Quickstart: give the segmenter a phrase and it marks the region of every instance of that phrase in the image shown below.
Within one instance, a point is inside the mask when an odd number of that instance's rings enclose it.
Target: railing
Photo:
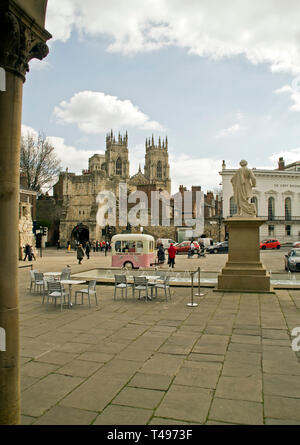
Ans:
[[[31,264],[29,265],[18,266],[18,268],[26,268],[30,267],[32,271],[33,267],[33,265]]]
[[[266,216],[258,215],[259,218],[267,219],[267,221],[282,221],[286,222],[295,221],[300,221],[300,216],[288,216],[290,217],[282,216],[272,216],[268,215]]]

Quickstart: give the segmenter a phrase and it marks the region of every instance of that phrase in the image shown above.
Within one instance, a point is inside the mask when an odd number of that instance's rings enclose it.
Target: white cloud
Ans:
[[[289,109],[292,111],[296,112],[300,112],[300,89],[297,88],[292,85],[285,85],[279,89],[272,91],[276,94],[289,94],[291,99],[294,103]]]
[[[74,28],[84,37],[90,37],[102,35],[108,36],[111,40],[108,51],[129,54],[151,51],[172,45],[184,48],[190,53],[215,59],[243,55],[253,64],[268,63],[273,72],[283,71],[293,73],[300,73],[300,50],[299,28],[300,4],[299,0],[280,1],[262,0],[229,0],[225,2],[218,0],[190,0],[186,2],[179,0],[109,0],[52,0],[48,2],[47,25],[55,40],[67,41]]]
[[[76,93],[69,101],[62,101],[59,106],[54,108],[54,113],[59,119],[60,123],[77,124],[80,130],[88,134],[93,134],[102,133],[108,131],[112,128],[116,129],[122,127],[132,126],[147,130],[154,130],[163,131],[163,127],[158,122],[149,120],[151,119],[129,100],[121,100],[114,96],[107,95],[101,92],[85,91]]]
[[[219,139],[224,138],[229,136],[233,136],[242,131],[245,130],[246,127],[243,126],[237,123],[226,129],[222,129],[218,134],[214,136],[215,139]]]
[[[289,150],[283,150],[283,151],[272,154],[269,158],[271,162],[275,164],[276,168],[277,168],[278,163],[278,159],[282,156],[284,160],[286,165],[300,160],[300,147],[297,148]]]
[[[57,158],[61,160],[61,165],[64,171],[67,167],[70,171],[81,175],[81,171],[88,168],[88,159],[95,154],[96,150],[83,150],[66,144],[63,138],[59,137],[51,136],[47,136],[46,140],[54,147]],[[23,124],[22,127],[22,136],[26,136],[28,133],[33,135],[36,139],[38,136],[38,132],[31,127]],[[98,154],[103,152],[97,151]]]

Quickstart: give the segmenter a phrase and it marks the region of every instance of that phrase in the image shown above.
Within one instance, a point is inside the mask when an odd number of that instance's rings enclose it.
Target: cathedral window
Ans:
[[[268,200],[268,220],[274,220],[275,212],[275,201],[273,197],[270,197]]]
[[[116,162],[116,175],[117,175],[121,176],[122,174],[122,162],[121,158],[118,158]]]
[[[285,199],[285,220],[291,220],[291,197],[290,199],[289,197]]]
[[[161,180],[162,176],[162,165],[161,161],[158,161],[157,166],[157,178],[160,178]]]

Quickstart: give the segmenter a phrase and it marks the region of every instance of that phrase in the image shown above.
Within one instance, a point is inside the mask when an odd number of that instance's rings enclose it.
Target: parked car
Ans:
[[[293,243],[293,248],[300,248],[300,241],[297,241]]]
[[[207,247],[206,251],[209,253],[213,254],[214,253],[228,253],[228,241],[222,241],[224,242],[220,242],[211,246]]]
[[[267,249],[280,249],[281,246],[279,241],[276,239],[266,239],[268,240],[261,241],[260,244],[260,249],[264,250]]]
[[[188,253],[190,249],[191,243],[191,241],[184,241],[180,243],[179,243],[174,246],[176,249],[176,254],[183,253]],[[197,253],[200,251],[200,247],[198,243],[199,242],[193,241],[195,249],[195,253]]]
[[[300,271],[300,248],[294,248],[284,257],[285,265],[285,270],[294,271]]]
[[[156,244],[157,249],[159,245],[162,244],[164,248],[164,249],[168,249],[169,248],[171,244],[176,244],[176,242],[174,240],[170,239],[157,239]]]

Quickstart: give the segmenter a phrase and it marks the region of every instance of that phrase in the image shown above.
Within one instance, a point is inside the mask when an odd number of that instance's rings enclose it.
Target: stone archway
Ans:
[[[71,242],[73,243],[78,242],[83,245],[85,245],[89,240],[89,228],[85,225],[83,223],[79,223],[73,228],[71,236]]]

